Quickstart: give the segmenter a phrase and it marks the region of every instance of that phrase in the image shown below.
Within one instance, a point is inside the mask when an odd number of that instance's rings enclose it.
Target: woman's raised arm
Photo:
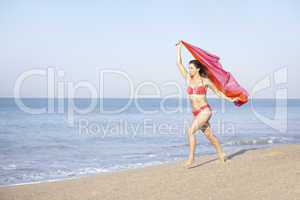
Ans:
[[[177,65],[182,76],[186,79],[187,79],[188,73],[186,69],[185,70],[183,63],[182,65],[181,49],[182,44],[180,40],[176,45],[177,51]]]

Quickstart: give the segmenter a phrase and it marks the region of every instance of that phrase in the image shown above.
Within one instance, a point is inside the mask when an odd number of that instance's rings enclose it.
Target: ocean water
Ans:
[[[193,120],[188,99],[140,99],[135,101],[127,99],[94,99],[95,103],[90,110],[85,110],[91,105],[92,99],[62,99],[58,100],[38,99],[21,99],[23,107],[18,106],[14,98],[1,98],[0,103],[0,185],[10,185],[72,178],[100,173],[111,172],[186,159],[188,154],[188,146],[186,134],[186,130]],[[227,156],[238,150],[252,148],[262,148],[280,144],[300,143],[300,100],[288,100],[262,99],[251,100],[246,104],[240,107],[235,107],[232,103],[217,99],[208,99],[213,111],[213,115],[210,121],[214,134],[218,137]],[[200,130],[196,135],[198,144],[196,152],[198,157],[202,155],[215,153],[213,148]],[[47,108],[39,114],[32,113],[42,108]],[[30,108],[30,112],[24,109],[24,106]],[[114,113],[109,112],[118,111]]]

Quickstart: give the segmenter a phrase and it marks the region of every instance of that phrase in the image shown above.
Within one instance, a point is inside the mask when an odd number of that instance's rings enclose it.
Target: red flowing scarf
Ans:
[[[185,46],[195,59],[196,59],[207,68],[208,76],[208,77],[216,87],[219,91],[220,91],[226,96],[231,99],[237,98],[237,100],[233,102],[236,106],[240,106],[248,101],[248,92],[243,88],[242,88],[231,74],[231,73],[224,70],[219,62],[219,57],[210,53],[207,52],[200,48],[187,43],[183,41],[181,41],[184,46]]]

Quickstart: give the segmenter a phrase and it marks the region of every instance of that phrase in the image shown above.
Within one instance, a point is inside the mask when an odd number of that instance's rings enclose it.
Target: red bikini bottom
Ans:
[[[211,106],[210,108],[209,104],[206,104],[202,106],[198,109],[193,111],[192,112],[194,116],[196,116],[203,110],[208,107],[211,111]]]

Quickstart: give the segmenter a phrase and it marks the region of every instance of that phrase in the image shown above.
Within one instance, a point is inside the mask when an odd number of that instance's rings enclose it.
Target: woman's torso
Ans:
[[[190,102],[191,100],[192,110],[196,110],[200,108],[202,106],[206,104],[207,104],[207,100],[206,96],[207,88],[205,84],[204,83],[204,78],[202,77],[196,80],[194,80],[190,77],[188,77],[187,80],[188,87],[187,88],[187,92],[189,96]]]

